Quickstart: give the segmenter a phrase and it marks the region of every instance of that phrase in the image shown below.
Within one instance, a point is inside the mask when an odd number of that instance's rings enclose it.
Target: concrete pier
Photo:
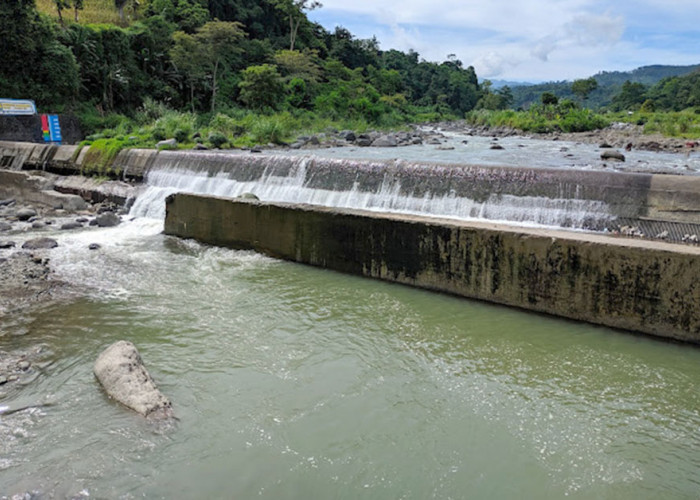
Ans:
[[[700,247],[575,232],[520,228],[502,225],[383,214],[302,205],[274,204],[183,194],[169,196],[166,205],[165,234],[194,239],[208,244],[256,250],[275,257],[347,273],[375,278],[583,321],[700,344]]]

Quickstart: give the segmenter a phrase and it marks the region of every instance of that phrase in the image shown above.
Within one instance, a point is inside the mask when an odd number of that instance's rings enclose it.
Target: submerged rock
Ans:
[[[38,249],[50,249],[54,248],[58,246],[58,242],[51,238],[37,238],[26,241],[22,246],[23,249],[35,250]]]
[[[61,225],[60,228],[62,230],[71,230],[81,228],[84,226],[79,222],[75,221],[71,221],[73,222],[68,222]]]
[[[93,370],[96,377],[109,396],[129,408],[146,417],[161,418],[168,418],[173,416],[171,401],[159,391],[153,379],[144,366],[142,359],[133,343],[126,341],[117,341],[102,352],[96,361]]]

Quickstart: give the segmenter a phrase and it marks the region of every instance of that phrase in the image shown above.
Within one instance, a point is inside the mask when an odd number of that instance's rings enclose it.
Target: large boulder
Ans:
[[[126,341],[117,341],[102,352],[96,361],[93,370],[96,377],[109,396],[129,408],[146,417],[154,418],[168,418],[173,416],[172,405],[169,399],[159,391],[153,379],[146,369],[139,353],[133,343]]]
[[[397,147],[398,144],[397,137],[393,135],[385,135],[380,137],[373,141],[372,146],[375,147]]]

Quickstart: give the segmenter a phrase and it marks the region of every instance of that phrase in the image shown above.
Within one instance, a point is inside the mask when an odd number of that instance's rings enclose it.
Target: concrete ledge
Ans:
[[[618,238],[594,234],[528,229],[485,223],[472,223],[355,211],[345,211],[302,205],[272,204],[184,194],[177,194],[167,198],[165,233],[216,245],[257,250],[275,257],[335,270],[517,307],[583,321],[696,343],[700,343],[700,248],[659,242]]]

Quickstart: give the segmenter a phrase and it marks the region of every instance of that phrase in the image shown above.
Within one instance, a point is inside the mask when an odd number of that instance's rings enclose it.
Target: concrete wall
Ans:
[[[165,233],[211,244],[256,250],[275,257],[358,275],[366,276],[618,328],[696,343],[700,342],[700,248],[598,235],[517,228],[485,223],[469,223],[295,205],[273,204],[182,194],[167,198]]]

